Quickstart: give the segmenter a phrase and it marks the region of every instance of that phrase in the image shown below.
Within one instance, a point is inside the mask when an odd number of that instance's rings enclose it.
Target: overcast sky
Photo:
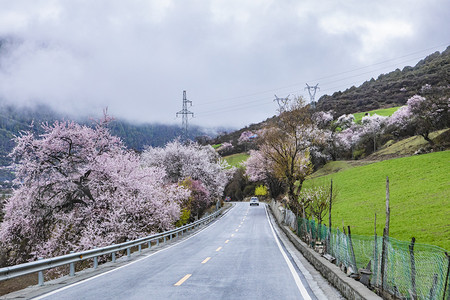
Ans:
[[[224,126],[239,128],[249,124],[259,122],[276,113],[275,93],[278,97],[301,95],[309,97],[305,89],[306,83],[320,86],[315,98],[351,87],[384,73],[409,65],[415,65],[419,60],[436,51],[443,51],[450,43],[450,0],[357,0],[353,1],[319,0],[182,0],[174,1],[152,0],[86,0],[82,1],[20,0],[0,0],[0,38],[10,41],[0,49],[0,100],[29,105],[40,102],[46,103],[63,112],[99,116],[105,106],[113,116],[139,122],[181,123],[181,118],[176,118],[176,113],[182,109],[183,89],[193,105],[188,109],[195,114],[188,124],[211,127]]]

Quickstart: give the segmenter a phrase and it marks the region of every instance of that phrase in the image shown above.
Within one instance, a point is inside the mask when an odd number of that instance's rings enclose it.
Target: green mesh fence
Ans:
[[[413,246],[410,242],[401,241],[391,238],[386,238],[386,260],[383,285],[381,268],[382,260],[383,237],[371,236],[351,235],[351,241],[349,236],[338,229],[329,230],[324,224],[318,225],[314,220],[298,219],[298,232],[300,237],[313,246],[315,242],[320,241],[326,245],[326,252],[335,258],[338,266],[342,265],[354,272],[365,268],[371,261],[371,285],[387,291],[391,294],[404,299],[439,299],[450,300],[450,282],[448,271],[450,262],[445,250],[436,246],[415,243]]]

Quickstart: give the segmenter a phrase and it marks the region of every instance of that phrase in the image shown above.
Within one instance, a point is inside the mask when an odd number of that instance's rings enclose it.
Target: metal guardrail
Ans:
[[[151,242],[156,240],[157,246],[161,238],[165,244],[167,237],[171,240],[174,235],[176,239],[179,233],[184,234],[184,232],[203,224],[218,216],[223,209],[223,207],[215,212],[199,220],[172,230],[133,240],[100,248],[96,248],[85,251],[64,255],[46,259],[39,259],[36,261],[25,263],[8,267],[0,268],[0,281],[38,272],[38,285],[43,285],[44,283],[43,271],[53,268],[69,264],[70,266],[70,276],[75,276],[75,270],[74,263],[94,258],[94,270],[98,265],[98,256],[107,255],[112,254],[112,262],[115,262],[116,251],[127,250],[127,257],[130,258],[132,247],[139,247],[138,251],[140,254],[142,245],[146,243],[148,244],[148,248],[151,248]]]

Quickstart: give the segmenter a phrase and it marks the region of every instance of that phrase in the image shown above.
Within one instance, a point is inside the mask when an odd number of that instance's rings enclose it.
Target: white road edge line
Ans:
[[[55,294],[65,290],[72,287],[82,284],[94,279],[113,272],[141,261],[142,260],[146,259],[154,255],[162,252],[180,244],[194,237],[217,223],[222,218],[227,216],[230,211],[236,207],[236,205],[234,205],[226,214],[225,216],[222,216],[215,221],[215,222],[204,228],[198,232],[187,238],[175,244],[162,249],[155,252],[142,258],[111,270],[97,275],[83,280],[69,285],[56,290],[50,292],[37,297],[31,299],[38,300],[43,299],[47,297]]]
[[[282,248],[274,231],[274,229],[270,221],[267,210],[267,205],[265,205],[266,216],[273,235],[279,249],[288,266],[290,271],[294,278],[296,284],[302,296],[305,300],[312,300],[305,287],[304,287],[302,282],[295,269],[284,250]]]

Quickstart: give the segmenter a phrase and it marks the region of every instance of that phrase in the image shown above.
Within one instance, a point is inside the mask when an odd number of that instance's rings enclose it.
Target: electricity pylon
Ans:
[[[186,95],[186,91],[183,91],[183,103],[182,110],[176,113],[177,118],[179,116],[177,115],[182,115],[182,140],[185,141],[188,139],[188,123],[189,115],[190,115],[194,116],[193,112],[189,111],[187,107],[192,105],[192,101],[187,100]]]
[[[305,87],[305,91],[307,89],[309,93],[310,97],[310,100],[311,106],[314,110],[316,105],[315,100],[315,95],[317,90],[320,90],[317,83],[315,86],[309,86],[306,82],[307,87]],[[310,91],[313,90],[313,92]]]
[[[279,98],[275,93],[275,97],[274,101],[276,101],[279,106],[279,110],[280,114],[286,110],[289,100],[289,94],[288,96],[284,98]]]

